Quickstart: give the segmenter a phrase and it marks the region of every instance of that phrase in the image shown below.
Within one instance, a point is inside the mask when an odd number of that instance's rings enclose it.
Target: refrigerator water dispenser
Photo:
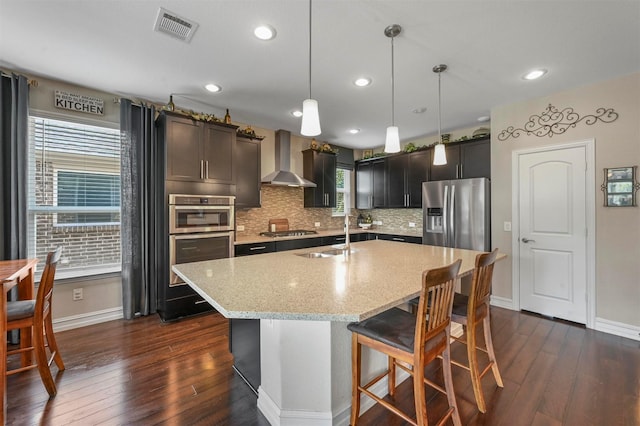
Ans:
[[[443,233],[443,218],[442,216],[443,212],[443,208],[427,208],[427,215],[426,232],[435,233]]]

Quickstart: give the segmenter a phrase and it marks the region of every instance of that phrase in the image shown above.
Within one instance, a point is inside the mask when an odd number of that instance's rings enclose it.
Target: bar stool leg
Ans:
[[[489,360],[495,380],[498,386],[502,388],[503,384],[500,373],[498,367],[492,342],[491,332],[490,327],[490,315],[488,312],[483,321],[483,329],[485,342]]]
[[[455,426],[462,426],[461,422],[458,409],[453,386],[453,381],[451,367],[451,362],[450,349],[448,348],[442,353],[442,365],[445,388],[449,405],[449,406],[454,408],[452,415],[453,422]],[[449,339],[449,335],[446,337]]]
[[[358,421],[360,409],[360,393],[359,386],[361,382],[361,347],[356,333],[352,333],[352,392],[351,411],[350,426],[356,426]]]
[[[479,411],[485,414],[486,410],[486,406],[483,394],[477,356],[477,348],[476,333],[477,329],[475,325],[467,327],[467,351],[469,363],[469,367],[473,390]]]

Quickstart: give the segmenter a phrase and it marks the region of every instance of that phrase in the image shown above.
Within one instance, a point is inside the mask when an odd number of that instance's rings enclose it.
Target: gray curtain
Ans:
[[[27,186],[28,152],[28,82],[26,77],[13,74],[11,76],[1,75],[0,80],[0,231],[0,260],[27,258]],[[9,341],[17,343],[17,330],[9,333]],[[9,297],[14,300],[17,296],[15,289]]]
[[[156,108],[143,105],[134,105],[129,99],[122,99],[120,114],[121,138],[121,251],[122,261],[123,310],[124,318],[131,319],[137,316],[155,313],[157,308],[156,239],[156,194],[158,170],[156,159],[156,132],[154,122]]]

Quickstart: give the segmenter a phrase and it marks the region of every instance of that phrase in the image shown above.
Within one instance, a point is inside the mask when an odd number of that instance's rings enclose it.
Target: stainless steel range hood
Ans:
[[[264,184],[279,186],[310,187],[316,187],[316,184],[290,171],[290,161],[291,135],[289,131],[283,130],[277,130],[275,134],[275,171],[263,177],[261,182]]]

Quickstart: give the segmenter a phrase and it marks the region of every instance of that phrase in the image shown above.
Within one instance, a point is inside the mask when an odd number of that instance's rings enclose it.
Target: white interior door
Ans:
[[[585,145],[523,154],[519,156],[519,241],[520,308],[547,315],[585,324],[587,319],[587,162]]]

